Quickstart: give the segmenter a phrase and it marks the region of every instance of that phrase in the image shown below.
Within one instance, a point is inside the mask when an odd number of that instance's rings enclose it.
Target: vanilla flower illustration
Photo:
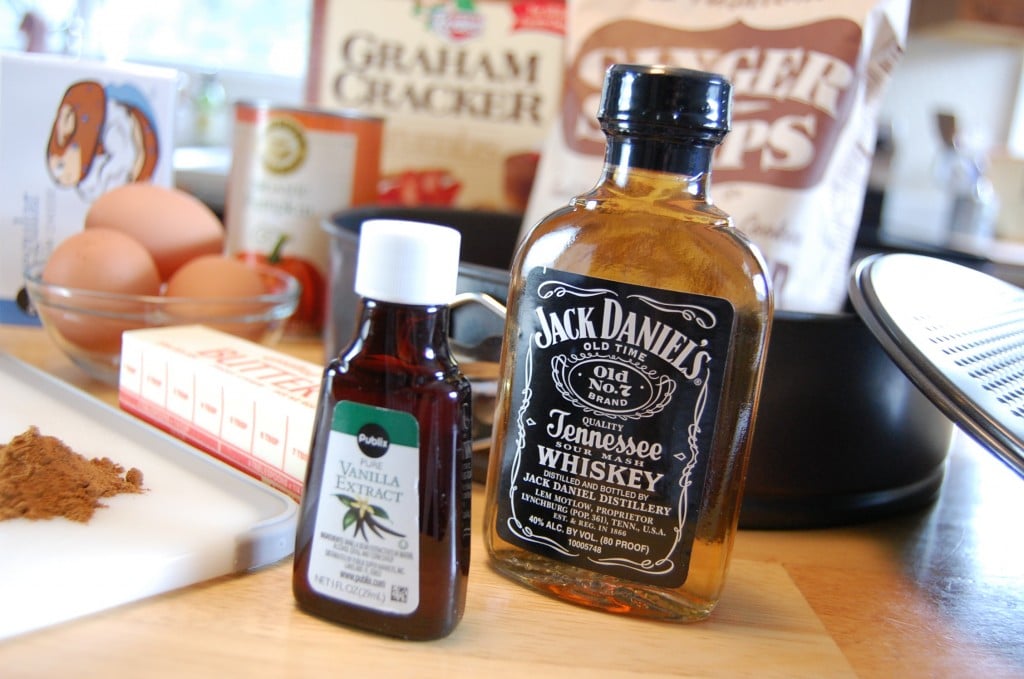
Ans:
[[[405,536],[384,526],[379,520],[391,520],[385,510],[378,506],[370,504],[366,499],[356,498],[341,494],[335,495],[342,504],[349,508],[343,518],[343,531],[353,526],[353,536],[361,535],[365,541],[370,541],[365,528],[368,528],[379,537],[383,538],[385,533],[399,537]]]

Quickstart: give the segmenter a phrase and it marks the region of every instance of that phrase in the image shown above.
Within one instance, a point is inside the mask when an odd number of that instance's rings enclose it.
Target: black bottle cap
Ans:
[[[713,143],[719,143],[730,129],[731,99],[731,83],[721,75],[701,71],[657,65],[615,64],[606,71],[598,119],[606,132],[654,134],[704,139]]]

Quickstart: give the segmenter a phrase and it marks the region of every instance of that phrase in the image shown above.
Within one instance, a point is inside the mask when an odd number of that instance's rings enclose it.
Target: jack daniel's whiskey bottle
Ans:
[[[523,240],[513,264],[486,503],[485,540],[493,565],[506,576],[563,599],[612,612],[672,620],[706,618],[719,599],[735,533],[772,312],[772,294],[761,256],[708,196],[712,152],[728,131],[732,87],[722,77],[707,73],[653,66],[615,65],[607,72],[598,119],[608,139],[603,173],[597,186],[539,222]]]

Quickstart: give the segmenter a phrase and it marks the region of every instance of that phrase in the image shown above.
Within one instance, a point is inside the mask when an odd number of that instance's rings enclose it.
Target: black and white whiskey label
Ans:
[[[598,572],[665,587],[679,587],[686,579],[703,484],[733,332],[734,309],[727,300],[618,283],[540,267],[529,274],[517,317],[519,349],[513,380],[498,507],[498,534],[527,550]]]

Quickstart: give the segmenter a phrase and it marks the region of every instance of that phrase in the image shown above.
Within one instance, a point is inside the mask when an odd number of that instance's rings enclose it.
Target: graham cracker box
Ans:
[[[172,69],[74,59],[55,55],[0,53],[0,242],[0,323],[37,325],[38,319],[28,312],[22,277],[31,265],[44,263],[59,241],[82,229],[88,207],[100,194],[128,182],[143,181],[166,186],[173,184],[173,156],[177,71]]]
[[[318,107],[356,111],[385,118],[378,203],[384,205],[437,206],[522,212],[528,199],[543,139],[561,107],[565,0],[314,0],[310,56],[306,87],[307,103]]]
[[[123,334],[119,387],[119,406],[125,410],[298,500],[301,495],[313,432],[317,401],[322,379],[322,367],[263,346],[204,326],[176,326],[129,331]]]

